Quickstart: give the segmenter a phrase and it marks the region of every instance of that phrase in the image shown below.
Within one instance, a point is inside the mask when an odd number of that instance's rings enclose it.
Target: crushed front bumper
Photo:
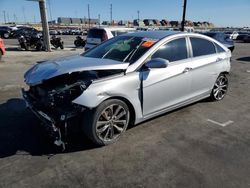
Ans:
[[[37,108],[29,93],[23,89],[21,90],[22,94],[24,101],[25,99],[26,107],[29,108],[43,123],[43,124],[51,137],[54,139],[54,143],[59,146],[63,145],[63,149],[65,149],[65,143],[67,139],[67,137],[68,121],[73,118],[77,116],[85,110],[85,108],[81,106],[74,106],[74,108],[64,109],[53,109],[53,113],[44,112],[44,110]]]

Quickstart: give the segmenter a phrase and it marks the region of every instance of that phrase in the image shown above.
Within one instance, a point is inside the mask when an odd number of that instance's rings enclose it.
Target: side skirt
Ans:
[[[163,109],[155,112],[146,116],[143,116],[143,118],[141,118],[137,120],[136,120],[135,124],[137,124],[152,118],[163,114],[174,110],[184,106],[186,106],[193,103],[201,100],[206,98],[210,96],[210,91],[205,93],[204,93],[200,95],[190,99],[176,104]]]

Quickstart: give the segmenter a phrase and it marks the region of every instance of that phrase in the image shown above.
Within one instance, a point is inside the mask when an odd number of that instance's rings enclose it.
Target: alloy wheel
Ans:
[[[213,97],[217,100],[219,100],[223,99],[226,94],[228,87],[228,80],[226,76],[224,75],[222,75],[218,77],[215,83],[212,93],[213,93]]]
[[[126,109],[122,106],[118,104],[113,104],[107,107],[101,112],[96,124],[96,131],[98,138],[104,142],[109,142],[114,140],[118,138],[126,128],[129,120],[129,112],[125,110]]]

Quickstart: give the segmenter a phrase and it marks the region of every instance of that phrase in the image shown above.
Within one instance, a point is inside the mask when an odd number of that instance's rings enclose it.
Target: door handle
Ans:
[[[217,57],[216,62],[219,62],[225,59],[222,58],[218,58]]]
[[[190,67],[186,67],[183,71],[183,73],[186,73],[190,71],[191,70],[193,69]]]

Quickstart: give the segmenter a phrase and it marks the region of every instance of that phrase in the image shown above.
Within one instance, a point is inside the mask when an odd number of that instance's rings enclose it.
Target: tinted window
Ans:
[[[90,29],[87,35],[88,38],[102,38],[104,34],[105,31],[102,29]]]
[[[206,55],[212,54],[216,53],[215,47],[213,43],[207,40],[199,38],[190,38],[192,46],[193,52],[193,56],[196,57]]]
[[[186,42],[185,38],[181,38],[172,41],[163,46],[152,55],[152,58],[162,58],[170,61],[171,62],[180,60],[185,59],[188,57],[187,53],[187,49]]]
[[[214,43],[216,47],[217,53],[225,52],[225,51],[222,47],[215,43]]]

